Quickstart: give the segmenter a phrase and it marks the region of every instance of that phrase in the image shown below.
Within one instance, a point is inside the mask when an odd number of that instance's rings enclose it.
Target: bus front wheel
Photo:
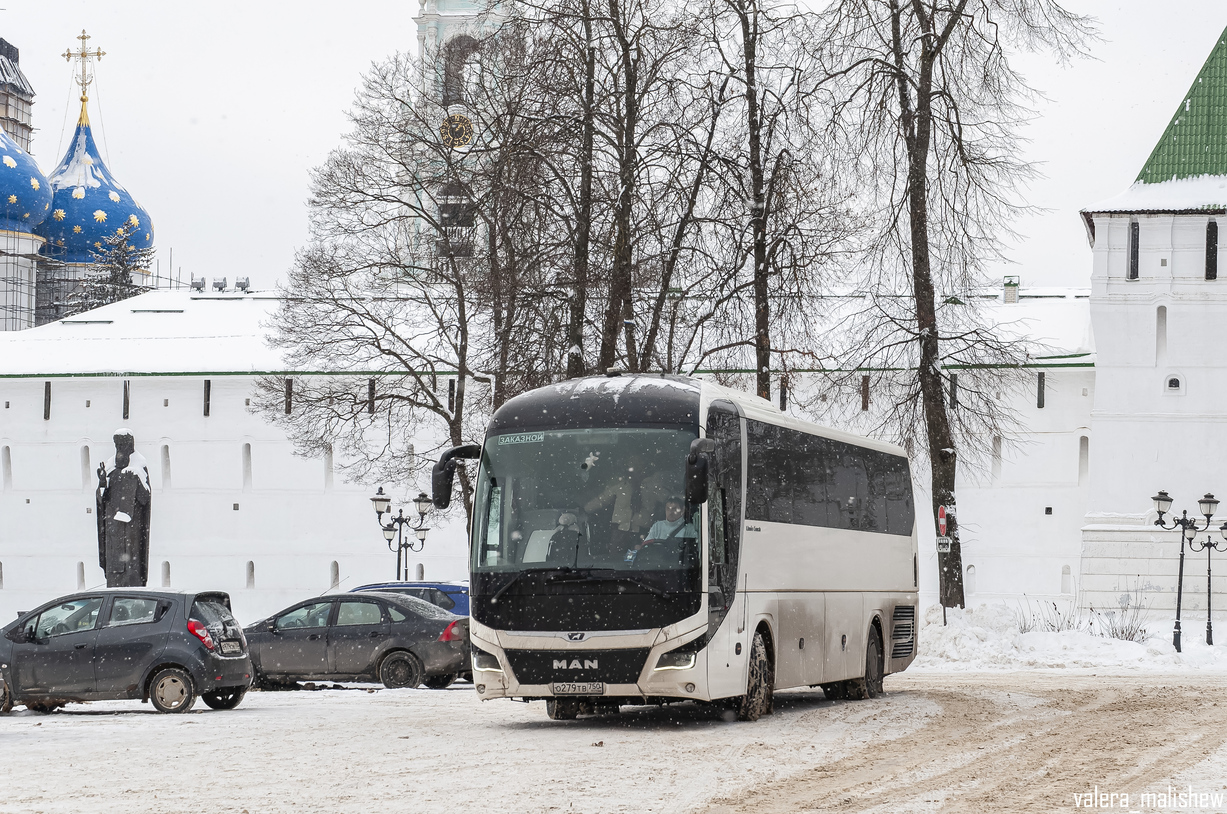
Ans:
[[[765,639],[761,631],[757,631],[753,638],[750,651],[747,690],[746,694],[740,698],[737,707],[737,718],[741,721],[757,721],[761,716],[772,713],[774,676],[767,650]]]

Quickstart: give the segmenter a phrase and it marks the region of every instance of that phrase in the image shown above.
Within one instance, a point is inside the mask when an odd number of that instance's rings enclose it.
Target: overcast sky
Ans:
[[[372,61],[415,47],[414,0],[183,3],[106,0],[8,0],[0,16],[0,35],[21,49],[21,67],[36,90],[33,154],[46,174],[57,164],[80,107],[71,66],[61,57],[84,27],[106,54],[98,69],[99,85],[91,95],[91,118],[112,172],[151,214],[164,272],[172,249],[184,276],[250,276],[253,287],[270,287],[291,263],[295,249],[305,242],[308,174],[339,142],[355,86]],[[1090,254],[1077,210],[1124,190],[1133,180],[1227,22],[1227,5],[1220,0],[1120,0],[1069,0],[1071,9],[1099,15],[1104,41],[1094,46],[1095,58],[1062,68],[1031,56],[1018,60],[1030,82],[1048,96],[1028,130],[1027,158],[1041,162],[1046,176],[1027,192],[1029,202],[1052,211],[1019,222],[1023,239],[1009,255],[1018,265],[998,271],[1022,275],[1024,285],[1089,285]]]

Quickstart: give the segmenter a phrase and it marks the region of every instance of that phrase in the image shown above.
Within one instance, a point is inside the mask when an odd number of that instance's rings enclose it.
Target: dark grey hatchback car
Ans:
[[[231,613],[229,596],[222,592],[189,593],[143,589],[106,589],[69,594],[30,612],[25,612],[0,632],[0,712],[20,703],[35,711],[50,712],[69,702],[123,699],[149,700],[158,712],[187,712],[199,696],[213,709],[232,709],[239,704],[251,682],[252,668],[242,630]]]
[[[272,688],[301,680],[379,681],[389,688],[419,687],[444,688],[471,669],[468,639],[468,621],[432,604],[408,595],[372,593],[319,596],[299,603],[246,628],[257,686]]]

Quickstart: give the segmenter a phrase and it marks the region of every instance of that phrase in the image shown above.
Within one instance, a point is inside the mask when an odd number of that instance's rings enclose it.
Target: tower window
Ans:
[[[1216,280],[1218,267],[1218,230],[1217,221],[1211,220],[1207,223],[1206,238],[1205,275],[1206,280]]]
[[[1042,410],[1045,406],[1046,374],[1043,372],[1039,372],[1037,379],[1037,408]]]
[[[1167,389],[1170,391],[1179,391],[1181,388],[1181,380],[1177,377],[1169,377],[1167,381]]]
[[[1138,222],[1132,221],[1129,227],[1128,264],[1127,279],[1138,279],[1139,275],[1139,249],[1140,227]]]

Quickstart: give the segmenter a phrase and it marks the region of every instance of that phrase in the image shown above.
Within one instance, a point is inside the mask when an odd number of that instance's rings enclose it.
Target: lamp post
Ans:
[[[1206,640],[1207,645],[1213,645],[1213,637],[1211,613],[1211,599],[1212,593],[1211,554],[1213,550],[1227,551],[1227,521],[1218,530],[1225,541],[1221,544],[1208,535],[1200,544],[1191,539],[1189,543],[1190,550],[1195,552],[1206,551],[1207,555],[1207,617]]]
[[[1183,572],[1186,541],[1192,549],[1192,543],[1199,532],[1208,530],[1219,501],[1214,498],[1213,494],[1207,493],[1198,503],[1199,511],[1206,519],[1205,525],[1199,528],[1196,519],[1190,519],[1184,510],[1180,518],[1172,517],[1170,526],[1164,524],[1164,515],[1170,511],[1173,500],[1166,491],[1161,490],[1152,498],[1158,517],[1154,524],[1164,530],[1181,529],[1181,545],[1179,563],[1176,613],[1173,638],[1173,644],[1177,652],[1181,652],[1181,613],[1183,582]]]
[[[396,579],[408,581],[408,560],[407,553],[421,551],[430,528],[425,525],[425,519],[432,506],[432,501],[423,491],[412,501],[418,514],[416,522],[412,517],[405,517],[402,508],[393,516],[391,510],[391,501],[384,493],[383,487],[379,487],[376,494],[371,500],[377,515],[377,519],[389,548],[397,552]],[[408,536],[405,532],[406,525],[412,534]],[[388,513],[388,521],[384,523],[383,516]]]

